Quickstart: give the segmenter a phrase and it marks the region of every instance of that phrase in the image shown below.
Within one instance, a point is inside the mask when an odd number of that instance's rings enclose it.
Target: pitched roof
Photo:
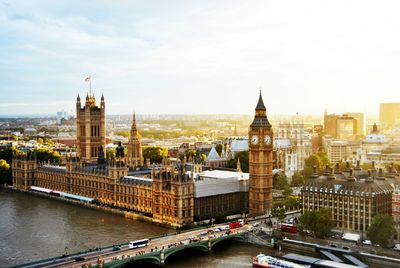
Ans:
[[[266,110],[266,108],[263,101],[261,92],[260,90],[260,94],[258,103],[256,107],[256,110]]]
[[[220,157],[215,148],[215,146],[213,146],[206,159],[206,161],[212,161],[219,160],[220,158]]]

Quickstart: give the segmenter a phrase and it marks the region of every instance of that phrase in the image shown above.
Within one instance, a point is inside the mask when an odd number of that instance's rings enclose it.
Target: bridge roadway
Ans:
[[[195,247],[205,251],[211,251],[211,247],[219,241],[222,240],[236,237],[248,231],[249,225],[245,225],[241,227],[220,232],[208,233],[208,230],[214,230],[223,225],[216,225],[211,228],[198,229],[173,235],[168,235],[151,239],[148,246],[134,249],[130,249],[127,243],[120,246],[121,249],[114,251],[111,247],[100,251],[96,250],[83,254],[72,255],[64,258],[51,259],[17,267],[44,267],[48,268],[53,267],[114,267],[118,267],[123,263],[139,259],[147,259],[159,264],[163,265],[166,258],[173,253],[187,247]],[[77,257],[82,257],[81,261],[76,260]],[[203,234],[207,231],[207,235]]]

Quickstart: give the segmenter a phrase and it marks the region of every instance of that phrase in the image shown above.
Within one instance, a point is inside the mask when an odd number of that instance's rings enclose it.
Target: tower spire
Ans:
[[[260,93],[258,103],[256,107],[256,110],[266,110],[266,108],[263,101],[261,89],[260,88]]]

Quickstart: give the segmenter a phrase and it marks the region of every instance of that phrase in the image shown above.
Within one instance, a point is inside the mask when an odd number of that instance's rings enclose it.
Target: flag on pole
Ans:
[[[84,81],[87,82],[91,81],[91,76],[87,76]]]

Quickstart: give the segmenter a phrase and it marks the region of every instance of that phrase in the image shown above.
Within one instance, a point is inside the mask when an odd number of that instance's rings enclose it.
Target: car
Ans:
[[[189,236],[188,238],[189,240],[193,240],[197,238],[194,236]]]
[[[304,234],[308,236],[313,236],[313,232],[309,230],[303,230]]]
[[[342,246],[342,249],[349,250],[350,250],[350,248],[346,246]]]
[[[257,227],[261,224],[258,222],[256,222],[252,224],[253,227]]]
[[[216,228],[215,227],[214,232],[218,232],[223,231],[219,228]]]
[[[372,245],[372,242],[369,240],[364,240],[361,242],[365,245]]]
[[[395,244],[395,245],[393,249],[397,251],[400,251],[400,244]]]
[[[337,248],[337,245],[335,244],[330,244],[329,247],[336,248]]]
[[[230,229],[229,225],[223,225],[221,227],[220,225],[220,229],[223,231],[226,231]]]
[[[336,239],[341,239],[341,238],[343,234],[339,233],[337,233],[333,232],[333,234],[332,232],[330,237]]]
[[[77,258],[76,256],[74,260],[77,262],[80,261],[84,261],[85,259],[86,258],[82,256],[78,256]]]
[[[119,246],[113,246],[112,249],[112,251],[116,251],[121,250],[121,247]]]
[[[208,234],[207,231],[204,231],[199,234],[201,236],[206,236]]]

